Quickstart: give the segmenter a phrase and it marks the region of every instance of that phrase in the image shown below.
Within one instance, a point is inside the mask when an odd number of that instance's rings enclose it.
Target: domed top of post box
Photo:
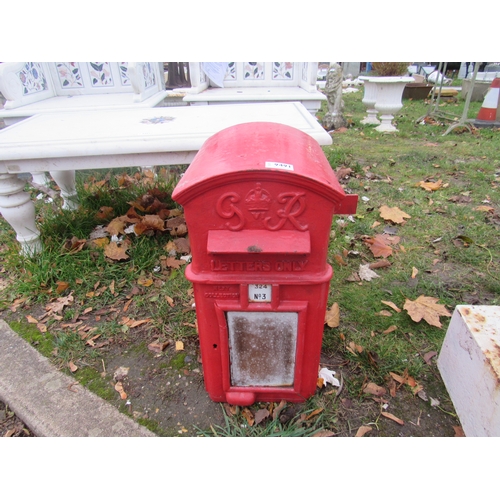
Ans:
[[[246,180],[255,180],[257,170],[261,178],[272,179],[286,184],[301,185],[322,195],[334,203],[341,203],[346,196],[320,146],[316,140],[302,131],[286,125],[269,122],[251,122],[230,127],[215,134],[205,142],[173,192],[173,197],[179,204],[183,205],[210,189],[226,184],[242,182]]]

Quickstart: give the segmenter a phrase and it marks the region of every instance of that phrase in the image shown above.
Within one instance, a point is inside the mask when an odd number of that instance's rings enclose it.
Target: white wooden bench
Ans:
[[[207,76],[204,70],[205,63],[197,62],[189,62],[191,88],[178,89],[187,93],[183,100],[191,105],[233,104],[242,103],[264,103],[290,101],[301,102],[314,117],[321,106],[321,102],[326,100],[326,96],[318,90],[316,85],[318,68],[318,62],[232,62],[228,63],[223,82],[223,87],[217,87]]]
[[[4,109],[0,109],[0,117],[7,126],[37,114],[81,111],[149,108],[161,105],[168,93],[165,89],[163,63],[153,62],[11,62],[0,64],[0,91],[6,99]]]

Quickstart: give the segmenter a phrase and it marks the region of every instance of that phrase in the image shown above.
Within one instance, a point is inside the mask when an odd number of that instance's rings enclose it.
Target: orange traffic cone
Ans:
[[[477,119],[473,122],[476,127],[500,127],[500,78],[495,78],[492,83],[486,95],[481,108],[477,116]]]

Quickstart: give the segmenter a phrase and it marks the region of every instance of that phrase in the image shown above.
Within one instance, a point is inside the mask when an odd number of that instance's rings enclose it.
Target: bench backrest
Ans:
[[[227,69],[224,80],[224,87],[230,88],[241,87],[298,87],[310,92],[314,92],[317,90],[316,86],[318,66],[318,62],[230,62]],[[190,76],[192,87],[187,91],[191,93],[198,93],[208,88],[210,82],[203,70],[203,63],[197,62],[189,63],[190,72]]]
[[[67,95],[83,95],[121,93],[129,93],[134,94],[134,101],[140,102],[165,88],[164,77],[162,63],[152,62],[17,62],[0,64],[0,90],[6,99],[5,108],[11,109],[34,103],[51,97]]]

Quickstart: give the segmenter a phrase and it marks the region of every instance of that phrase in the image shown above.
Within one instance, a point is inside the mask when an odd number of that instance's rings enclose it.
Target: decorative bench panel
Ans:
[[[183,100],[192,105],[227,104],[250,102],[264,102],[297,101],[302,103],[314,116],[321,106],[321,101],[326,100],[326,96],[318,90],[316,85],[318,66],[317,62],[232,62],[228,63],[222,87],[217,87],[206,75],[202,63],[198,62],[189,63],[191,83],[191,88],[185,89],[178,89],[187,93]]]
[[[162,63],[150,62],[16,62],[0,64],[0,90],[6,100],[3,110],[0,110],[0,116],[8,125],[39,113],[90,110],[123,109],[141,107],[153,107],[161,104],[168,93],[165,89],[164,77]]]

